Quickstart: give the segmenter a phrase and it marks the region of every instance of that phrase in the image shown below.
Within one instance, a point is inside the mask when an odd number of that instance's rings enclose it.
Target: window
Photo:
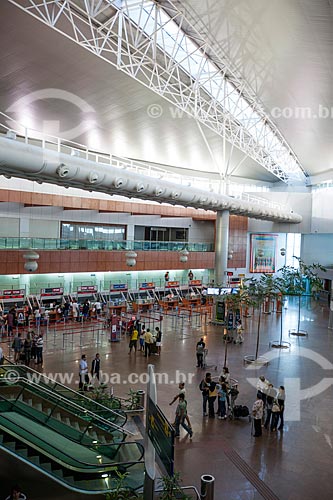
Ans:
[[[82,240],[82,239],[89,240],[109,241],[120,240],[125,240],[126,234],[126,226],[119,226],[107,225],[103,226],[95,224],[90,224],[70,222],[61,222],[61,239]]]

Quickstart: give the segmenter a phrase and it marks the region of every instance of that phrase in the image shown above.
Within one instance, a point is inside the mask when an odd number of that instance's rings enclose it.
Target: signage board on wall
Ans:
[[[41,294],[40,292],[41,297],[58,297],[63,295],[64,291],[65,290],[61,287],[56,287],[58,288],[47,288],[41,289]]]
[[[23,300],[25,296],[25,290],[23,289],[18,289],[14,290],[6,290],[0,291],[0,300],[1,300],[5,303],[11,301],[19,300]]]
[[[179,288],[180,284],[180,282],[178,281],[170,281],[165,284],[165,288]]]
[[[155,283],[151,282],[144,282],[139,284],[139,289],[142,290],[155,289]]]
[[[202,286],[202,281],[200,280],[190,280],[189,282],[189,286],[193,286],[200,287]]]
[[[119,284],[120,283],[110,284],[110,292],[121,291],[127,291],[128,287],[127,288],[127,284],[123,283]]]
[[[80,295],[89,295],[93,294],[97,292],[97,286],[95,285],[92,285],[88,286],[79,286],[77,289],[77,293]]]

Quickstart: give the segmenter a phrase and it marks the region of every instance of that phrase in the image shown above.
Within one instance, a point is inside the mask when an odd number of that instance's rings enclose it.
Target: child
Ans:
[[[220,384],[217,384],[218,400],[218,418],[221,419],[226,419],[227,417],[226,405],[227,397],[227,387],[225,383]]]

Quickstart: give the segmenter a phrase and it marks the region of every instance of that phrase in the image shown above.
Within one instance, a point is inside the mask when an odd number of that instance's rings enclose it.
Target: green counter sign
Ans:
[[[172,476],[174,472],[174,429],[158,406],[148,397],[148,410],[147,429],[148,435],[154,447],[156,452],[164,465],[169,475]]]

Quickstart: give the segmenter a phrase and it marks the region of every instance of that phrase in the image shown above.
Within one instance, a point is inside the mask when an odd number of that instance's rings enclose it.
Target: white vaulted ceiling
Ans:
[[[160,97],[105,62],[21,11],[9,2],[2,0],[0,4],[0,37],[2,49],[0,56],[0,110],[10,114],[30,127],[59,134],[83,122],[83,127],[73,139],[94,148],[124,156],[200,172],[216,177],[223,168],[223,142],[220,136],[202,126],[206,141],[194,120],[185,115],[181,119],[172,106]],[[331,83],[333,78],[333,23],[332,8],[328,0],[283,0],[268,2],[261,0],[242,1],[230,0],[184,0],[174,3],[185,12],[200,33],[207,38],[216,52],[228,57],[232,65],[250,84],[268,112],[305,107],[312,110],[312,119],[273,117],[274,121],[298,157],[303,168],[311,177],[322,173],[330,179],[333,166],[333,92]],[[257,181],[278,182],[277,178],[248,157],[234,173],[235,177],[243,177]],[[89,105],[83,113],[76,106],[54,95],[40,100],[26,99],[30,94],[47,89],[56,89],[74,94]],[[328,108],[332,118],[314,118],[320,106]],[[244,154],[235,149],[232,156],[230,170],[239,163]],[[149,112],[155,104],[162,115],[153,119]],[[231,148],[227,145],[227,157]]]

